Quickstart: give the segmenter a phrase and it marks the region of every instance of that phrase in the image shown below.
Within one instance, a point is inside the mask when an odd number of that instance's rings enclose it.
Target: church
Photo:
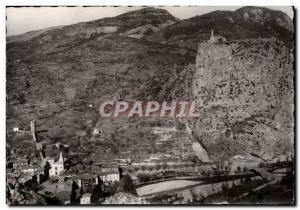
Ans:
[[[222,36],[217,36],[219,35],[215,36],[214,33],[213,28],[211,31],[211,35],[209,40],[206,42],[215,43],[219,43],[226,42],[226,38]]]
[[[51,169],[49,171],[49,176],[52,177],[58,176],[63,174],[64,170],[64,162],[62,152],[60,152],[59,159],[56,161],[55,162],[55,158],[48,159],[49,165],[50,163]]]

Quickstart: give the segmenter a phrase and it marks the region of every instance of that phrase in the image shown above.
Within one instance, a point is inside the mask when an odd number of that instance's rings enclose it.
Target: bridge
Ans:
[[[258,174],[262,177],[268,180],[269,181],[275,180],[276,178],[276,176],[266,170],[262,168],[252,167],[253,168],[249,168],[249,170],[254,172]]]
[[[291,161],[284,161],[282,162],[274,163],[270,164],[267,166],[262,168],[260,167],[253,167],[249,168],[249,170],[258,174],[262,177],[268,180],[269,181],[276,180],[276,176],[273,174],[271,172],[278,169],[287,168],[292,168],[293,166],[293,162]]]

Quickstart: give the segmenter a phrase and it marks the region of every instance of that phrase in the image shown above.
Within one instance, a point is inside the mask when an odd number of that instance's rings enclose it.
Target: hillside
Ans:
[[[162,32],[153,35],[148,39],[164,42],[169,42],[180,45],[185,45],[193,48],[197,48],[197,42],[209,39],[212,28],[216,34],[223,36],[230,41],[234,40],[251,39],[260,37],[261,38],[270,38],[275,37],[285,42],[287,46],[292,47],[293,45],[293,22],[286,14],[280,11],[277,11],[262,7],[244,7],[234,11],[216,11],[181,21],[168,27]]]

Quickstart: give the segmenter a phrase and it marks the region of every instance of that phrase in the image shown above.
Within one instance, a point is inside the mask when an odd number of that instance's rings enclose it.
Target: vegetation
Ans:
[[[78,204],[79,200],[78,202],[76,191],[79,187],[78,186],[74,180],[72,183],[72,188],[71,192],[70,199],[71,204]]]

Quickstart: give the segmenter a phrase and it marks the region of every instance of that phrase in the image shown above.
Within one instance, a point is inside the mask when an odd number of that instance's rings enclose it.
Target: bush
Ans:
[[[153,33],[154,32],[152,28],[148,28],[145,32],[144,35],[149,35]]]
[[[102,45],[102,49],[107,50],[111,50],[113,46],[113,44],[110,40],[106,39],[104,39],[101,44]]]
[[[136,195],[136,192],[135,187],[131,178],[127,173],[126,175],[124,175],[120,181],[120,184],[118,190],[120,192],[126,192]]]

